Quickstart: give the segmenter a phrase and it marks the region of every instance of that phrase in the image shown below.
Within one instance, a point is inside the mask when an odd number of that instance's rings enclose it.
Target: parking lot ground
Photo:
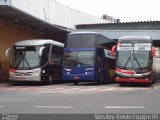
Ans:
[[[153,89],[153,87],[149,86],[139,85],[141,84],[135,84],[123,86],[119,86],[119,84],[115,83],[110,84],[108,83],[107,83],[103,85],[98,85],[95,83],[81,83],[78,85],[73,85],[73,83],[69,83],[51,84],[44,84],[33,82],[26,82],[24,83],[1,83],[0,86],[0,92],[24,92],[41,93],[47,93],[64,94],[77,94],[94,93],[108,92],[115,91],[125,91],[142,90],[146,90]]]
[[[84,114],[107,113],[114,113],[112,114],[119,113],[156,113],[160,111],[159,98],[160,100],[159,91],[160,89],[152,89],[155,87],[150,86],[146,86],[139,84],[133,84],[125,86],[120,86],[116,83],[112,84],[97,85],[96,83],[81,83],[75,86],[73,83],[48,84],[44,84],[29,82],[25,83],[0,83],[0,113],[31,114]]]

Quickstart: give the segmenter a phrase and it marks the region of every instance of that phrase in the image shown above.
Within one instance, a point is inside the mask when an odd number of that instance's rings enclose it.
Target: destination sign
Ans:
[[[25,47],[16,47],[16,49],[25,49]]]
[[[151,43],[135,43],[134,46],[134,50],[138,50],[147,51],[151,51]]]
[[[133,50],[133,47],[117,47],[117,49],[118,51],[123,50]]]
[[[122,43],[121,42],[120,47],[132,47],[132,44],[130,43]]]

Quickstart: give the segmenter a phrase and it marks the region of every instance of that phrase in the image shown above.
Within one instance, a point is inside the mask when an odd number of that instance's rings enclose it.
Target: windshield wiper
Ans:
[[[127,60],[123,68],[124,69],[128,63],[131,58],[131,55]]]
[[[142,68],[139,62],[135,56],[134,60],[135,59],[140,69],[142,69]]]
[[[21,58],[16,65],[16,69],[20,64],[21,62],[24,58],[25,54],[23,54]]]
[[[73,67],[77,66],[77,64],[72,61],[71,63],[71,61],[69,62],[64,64],[64,66],[72,68]]]
[[[24,66],[24,60],[25,60],[30,70],[30,66],[25,56],[26,54],[26,52],[25,52],[19,61],[16,66],[16,68],[19,66],[22,61],[23,61],[23,68]]]
[[[24,58],[30,70],[30,66],[25,56]]]

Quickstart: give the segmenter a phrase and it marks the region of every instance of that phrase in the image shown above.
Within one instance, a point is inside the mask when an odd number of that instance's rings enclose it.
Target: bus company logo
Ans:
[[[23,76],[26,75],[22,72],[21,71],[20,76]]]

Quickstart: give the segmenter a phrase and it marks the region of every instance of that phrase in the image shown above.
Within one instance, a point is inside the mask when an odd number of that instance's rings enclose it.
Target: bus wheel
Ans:
[[[74,81],[74,85],[78,85],[78,81]]]
[[[51,75],[49,77],[49,81],[48,79],[49,83],[55,83],[54,77],[55,76]]]
[[[101,85],[104,83],[104,76],[100,76],[100,79],[98,80],[98,84]]]
[[[151,80],[152,80],[151,84],[154,84],[156,80],[154,70],[151,76]]]
[[[145,87],[151,87],[153,83],[151,82],[152,83],[147,83],[146,82]]]
[[[119,86],[126,86],[126,83],[124,82],[119,82]]]

